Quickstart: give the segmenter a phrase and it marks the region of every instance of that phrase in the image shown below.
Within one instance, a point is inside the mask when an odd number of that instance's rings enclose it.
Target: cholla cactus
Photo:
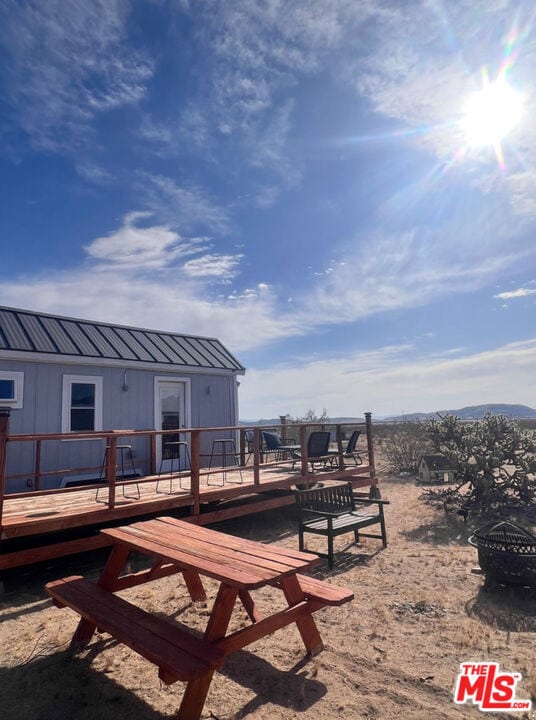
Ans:
[[[522,429],[515,420],[502,416],[487,414],[483,419],[472,422],[462,422],[460,418],[449,415],[423,422],[423,428],[434,449],[448,458],[460,483],[459,489],[469,485],[468,503],[479,511],[486,511],[516,501],[524,505],[534,502],[536,494],[536,442],[532,433]]]

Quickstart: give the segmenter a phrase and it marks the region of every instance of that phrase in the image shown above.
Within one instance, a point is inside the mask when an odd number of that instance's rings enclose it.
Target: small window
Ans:
[[[102,430],[102,378],[93,376],[63,376],[63,399],[62,432],[84,432]]]
[[[23,404],[23,384],[24,372],[0,371],[0,405],[7,406],[13,408],[22,408]]]

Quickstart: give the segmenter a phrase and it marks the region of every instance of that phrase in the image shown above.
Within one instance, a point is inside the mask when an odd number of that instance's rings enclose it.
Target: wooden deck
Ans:
[[[2,521],[2,543],[0,547],[0,570],[107,545],[107,539],[98,533],[98,529],[118,522],[133,521],[143,517],[174,511],[192,522],[207,524],[239,516],[273,509],[294,503],[293,490],[296,484],[304,480],[300,473],[292,473],[270,468],[261,473],[261,483],[255,484],[249,471],[243,467],[241,471],[243,481],[239,484],[240,474],[236,471],[227,473],[226,484],[220,487],[210,486],[205,483],[200,486],[200,513],[193,514],[194,496],[186,487],[182,490],[178,488],[178,478],[173,479],[173,491],[168,495],[169,476],[161,475],[158,494],[156,479],[145,478],[139,483],[140,499],[135,499],[129,495],[135,490],[135,484],[125,484],[124,488],[129,497],[123,497],[121,483],[117,483],[115,507],[111,510],[106,503],[95,501],[96,489],[78,488],[55,491],[35,496],[5,496]],[[360,466],[358,475],[354,470],[315,473],[315,479],[325,481],[351,478],[356,488],[368,486],[376,480],[370,476],[368,466]],[[65,541],[61,537],[64,532],[84,528],[89,532],[82,537]],[[18,550],[16,540],[25,539],[27,547]],[[100,497],[106,497],[106,488],[101,488]]]
[[[115,464],[107,468],[108,482],[89,486],[9,494],[1,493],[0,516],[0,571],[104,546],[110,542],[99,531],[103,528],[166,513],[203,525],[243,515],[270,510],[295,503],[293,491],[298,483],[351,479],[355,487],[365,487],[376,483],[370,428],[370,423],[367,427],[368,446],[368,464],[342,470],[335,467],[310,473],[306,460],[295,463],[281,459],[273,462],[262,462],[259,449],[259,438],[256,430],[256,450],[247,461],[242,453],[242,465],[224,469],[200,467],[198,447],[200,430],[192,430],[192,469],[172,478],[171,490],[169,474],[155,475],[121,481],[115,477]],[[300,430],[304,444],[306,428]]]

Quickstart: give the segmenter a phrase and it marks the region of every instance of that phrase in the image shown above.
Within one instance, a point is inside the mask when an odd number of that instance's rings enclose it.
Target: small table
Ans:
[[[101,627],[159,666],[161,679],[166,682],[186,680],[187,684],[178,716],[182,720],[199,720],[215,669],[226,656],[292,623],[296,624],[307,652],[314,655],[323,649],[322,639],[311,613],[328,605],[339,605],[354,598],[351,591],[299,574],[319,561],[316,555],[239,538],[170,517],[163,517],[127,526],[101,530],[113,543],[112,551],[96,586],[83,578],[70,578],[49,583],[46,588],[59,606],[69,606],[83,616],[72,640],[88,643],[97,627]],[[197,645],[191,650],[208,663],[194,674],[181,673],[182,666],[173,674],[165,664],[169,648],[159,656],[153,640],[143,640],[143,633],[148,627],[169,643],[173,634],[154,626],[155,622],[170,624],[131,605],[113,592],[175,573],[181,572],[192,600],[205,600],[206,594],[200,576],[206,576],[218,580],[220,584],[202,641],[186,630],[181,631],[190,638],[179,638],[177,642],[185,647],[195,639]],[[250,592],[269,585],[283,593],[287,605],[283,609],[262,617]],[[151,569],[128,575],[120,576],[131,550],[153,557],[154,561]],[[252,623],[228,634],[229,621],[239,599]],[[89,595],[105,595],[98,605],[110,605],[108,615],[102,616],[96,606],[96,597],[83,601],[75,585],[86,591],[95,588]],[[111,619],[112,611],[117,614],[116,629]],[[76,592],[69,594],[69,583]],[[129,615],[132,620],[132,629],[128,624]],[[139,617],[140,613],[147,615],[147,619]],[[171,612],[174,608],[159,608]]]

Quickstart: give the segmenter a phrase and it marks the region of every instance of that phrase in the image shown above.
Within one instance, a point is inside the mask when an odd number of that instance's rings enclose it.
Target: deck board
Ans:
[[[140,499],[123,497],[121,483],[116,484],[116,502],[113,510],[104,502],[96,502],[96,488],[60,490],[39,495],[34,493],[20,494],[14,497],[5,496],[2,517],[2,541],[12,541],[35,538],[35,549],[12,552],[4,542],[0,542],[0,570],[61,555],[84,550],[84,538],[65,542],[58,536],[47,551],[40,537],[69,530],[98,528],[117,521],[133,521],[143,516],[161,514],[183,508],[186,518],[199,525],[287,505],[293,502],[291,494],[269,495],[273,491],[289,491],[303,479],[298,471],[288,475],[288,471],[268,466],[261,470],[259,483],[254,485],[253,474],[249,468],[242,469],[242,483],[238,471],[227,471],[227,483],[220,486],[207,486],[207,475],[202,475],[200,489],[200,503],[204,511],[199,515],[193,515],[194,497],[188,489],[179,489],[178,477],[174,479],[173,491],[170,495],[161,491],[169,487],[169,478],[164,475],[160,478],[161,492],[156,492],[157,478],[139,478]],[[376,481],[370,475],[368,467],[362,467],[342,472],[318,473],[318,480],[332,480],[351,479],[356,487],[365,487]],[[93,533],[86,540],[88,549],[92,549],[97,542]],[[108,491],[104,486],[98,495],[101,500],[107,499]],[[126,493],[132,492],[132,483],[125,486]],[[232,505],[233,501],[243,501],[243,505]],[[216,472],[210,478],[215,482]]]

